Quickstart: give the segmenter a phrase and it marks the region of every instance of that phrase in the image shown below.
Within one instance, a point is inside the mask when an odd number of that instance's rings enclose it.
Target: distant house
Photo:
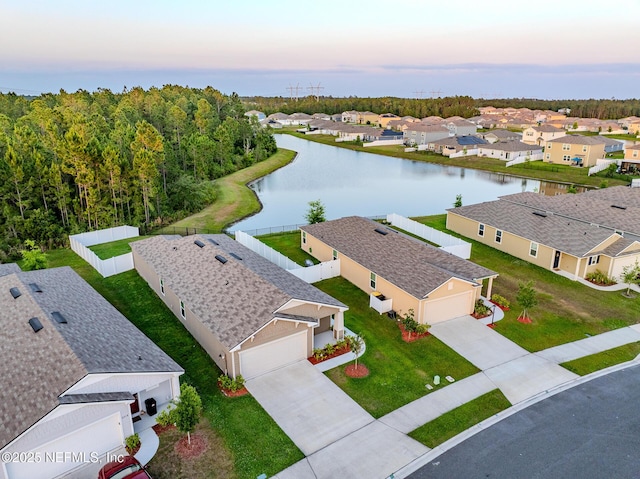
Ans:
[[[624,151],[624,144],[622,141],[611,138],[604,136],[600,135],[596,137],[601,140],[605,143],[605,153],[612,153],[618,151]]]
[[[342,119],[341,121],[345,123],[357,123],[358,121],[358,112],[354,110],[350,110],[352,111],[346,111],[342,113]]]
[[[477,136],[486,140],[491,144],[499,142],[505,142],[510,141],[521,140],[522,134],[517,132],[513,132],[508,130],[502,129],[497,129],[488,131],[476,133],[476,137]]]
[[[311,115],[305,114],[307,113],[301,113],[297,112],[290,115],[289,116],[289,121],[291,125],[307,125],[312,119]]]
[[[551,163],[569,165],[589,167],[594,166],[599,159],[605,158],[605,141],[597,137],[578,135],[567,135],[548,141],[546,144],[544,155],[544,161]]]
[[[527,157],[533,160],[537,160],[542,159],[542,146],[530,145],[515,139],[514,141],[502,142],[486,145],[478,145],[478,156],[485,156],[506,161],[510,161],[520,157]]]
[[[426,145],[431,142],[449,137],[449,131],[444,125],[429,125],[421,123],[413,123],[413,122],[407,125],[403,132],[405,144],[410,145]]]
[[[400,117],[391,113],[387,113],[379,115],[378,119],[378,123],[380,127],[384,128],[388,128],[389,126],[389,122],[394,121],[400,120]]]
[[[23,272],[14,265],[0,265],[0,394],[2,409],[0,424],[0,477],[4,479],[61,477],[114,451],[123,452],[126,438],[138,431],[136,422],[144,413],[153,414],[147,400],[153,401],[158,411],[179,395],[179,377],[184,370],[69,267]],[[81,474],[73,477],[96,477]]]
[[[626,173],[637,173],[640,169],[640,144],[636,144],[625,148],[625,152],[624,159],[620,161],[620,166],[621,172]]]
[[[245,112],[244,116],[250,117],[254,117],[259,121],[266,119],[266,115],[263,112],[255,110],[252,110]]]
[[[548,141],[560,138],[566,135],[566,130],[549,125],[543,125],[526,128],[523,132],[522,141],[525,143],[533,145],[545,146]]]
[[[630,134],[636,135],[640,135],[640,119],[636,120],[634,120],[627,123],[627,132]]]
[[[474,135],[477,131],[477,125],[474,123],[464,119],[449,119],[445,120],[444,125],[449,131],[451,136],[461,136]]]
[[[546,196],[529,192],[503,196],[499,200],[455,208],[447,210],[447,228],[467,237],[483,243],[546,269],[563,272],[574,279],[582,278],[598,269],[611,278],[618,279],[624,267],[640,259],[640,188],[619,187],[591,190],[583,193]]]
[[[379,115],[375,113],[368,111],[358,112],[357,117],[357,123],[363,125],[379,125]]]
[[[286,114],[281,112],[278,112],[268,115],[266,119],[269,120],[279,123],[284,126],[288,126],[292,124],[292,122],[289,115]]]
[[[251,378],[272,370],[307,358],[313,353],[315,335],[332,329],[334,337],[342,338],[344,334],[343,314],[347,307],[335,299],[267,260],[225,235],[196,235],[185,237],[169,237],[159,236],[132,243],[135,268],[160,298],[206,351],[221,370],[233,377],[240,375]]]
[[[265,118],[259,122],[261,126],[266,127],[270,127],[274,129],[280,129],[284,126],[279,122],[275,120],[267,118]]]
[[[446,156],[464,151],[477,149],[479,145],[483,145],[489,143],[484,139],[473,136],[462,136],[460,137],[451,137],[430,142],[426,145],[428,149]]]
[[[389,309],[403,316],[413,311],[415,320],[421,323],[435,324],[456,317],[472,314],[476,300],[480,298],[484,280],[488,280],[486,284],[486,297],[491,295],[492,283],[497,273],[446,252],[365,218],[353,216],[301,227],[301,247],[321,261],[338,258],[341,265],[341,276],[369,294],[371,303],[375,305],[377,301],[386,301]]]
[[[331,120],[335,121],[336,122],[341,122],[343,121],[343,117],[342,114],[338,114],[340,113],[331,115]]]
[[[331,115],[324,113],[314,113],[311,117],[312,120],[332,120],[332,119]],[[341,119],[341,114],[340,117]]]

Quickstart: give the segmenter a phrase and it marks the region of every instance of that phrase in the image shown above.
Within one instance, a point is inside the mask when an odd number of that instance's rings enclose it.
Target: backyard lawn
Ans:
[[[522,260],[470,239],[464,238],[472,243],[471,260],[501,274],[494,282],[493,292],[506,297],[511,303],[511,310],[505,313],[505,319],[496,323],[496,330],[531,352],[537,351],[636,323],[640,318],[640,295],[632,299],[626,298],[619,292],[606,292],[593,289]],[[518,282],[533,280],[537,291],[538,305],[530,311],[532,324],[522,324],[516,320],[521,312],[516,301]],[[438,229],[445,230],[446,215],[437,215],[413,219]]]
[[[150,236],[140,236],[136,237],[123,239],[91,246],[88,248],[92,251],[102,260],[108,259],[117,256],[131,252],[130,243],[144,239]]]
[[[70,266],[172,358],[186,370],[181,380],[194,385],[202,398],[204,417],[214,431],[211,437],[216,439],[211,446],[219,449],[215,454],[224,464],[231,463],[232,467],[228,474],[209,477],[232,477],[253,479],[262,473],[273,475],[303,458],[303,455],[251,395],[230,399],[221,394],[216,385],[216,381],[221,372],[209,356],[138,274],[133,270],[104,279],[87,263],[69,249],[48,251],[49,267]],[[181,478],[203,477],[188,464],[179,468]],[[164,468],[162,462],[167,456],[160,454],[151,463],[155,470]]]
[[[315,283],[315,286],[349,306],[349,310],[345,314],[345,323],[346,327],[363,336],[366,344],[366,351],[360,360],[371,371],[368,377],[356,379],[348,377],[344,372],[345,365],[328,371],[327,375],[340,387],[374,417],[378,418],[410,402],[427,394],[426,383],[432,383],[435,375],[443,376],[451,375],[457,380],[479,372],[477,368],[434,337],[428,336],[411,343],[403,342],[396,320],[392,320],[386,315],[380,315],[370,307],[368,295],[346,280],[339,277]],[[446,382],[434,388],[446,387]]]
[[[320,263],[316,259],[305,251],[300,247],[301,237],[300,231],[291,232],[261,236],[257,239],[286,256],[293,261],[302,266],[304,266],[305,260],[309,259],[315,264]]]

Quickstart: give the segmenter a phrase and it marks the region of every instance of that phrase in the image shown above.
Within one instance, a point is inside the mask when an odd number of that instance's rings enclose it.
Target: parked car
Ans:
[[[122,461],[114,461],[107,464],[101,468],[98,475],[98,479],[153,479],[135,457],[131,456],[125,456]]]

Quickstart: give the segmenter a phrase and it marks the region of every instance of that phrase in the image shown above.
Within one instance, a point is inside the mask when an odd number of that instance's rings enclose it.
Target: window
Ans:
[[[180,313],[182,318],[185,319],[186,319],[185,305],[183,301],[181,299],[180,301]]]
[[[633,157],[635,158],[638,157],[638,150],[634,150],[632,156]]]
[[[537,255],[539,244],[534,242],[531,242],[530,247],[530,253],[529,251],[530,256],[535,257],[537,257]]]
[[[571,159],[571,155],[563,155],[563,161],[570,161]]]
[[[548,149],[552,149],[552,143],[547,143],[546,148]]]
[[[501,243],[502,239],[502,231],[500,230],[496,230],[495,241],[497,243]]]
[[[550,160],[550,155],[548,152],[546,155],[546,159],[549,160]]]
[[[376,288],[376,283],[377,277],[375,273],[371,272],[370,275],[370,287],[375,290]]]
[[[570,150],[570,144],[563,144],[562,147],[563,150],[568,151]]]
[[[484,224],[479,224],[478,231],[478,236],[484,237],[484,233],[485,225]]]
[[[160,285],[161,294],[164,296],[165,295],[164,282],[163,278],[162,278],[159,279]]]
[[[332,254],[333,260],[337,260],[338,256],[338,254],[337,250],[333,249]]]
[[[302,231],[302,243],[305,244],[306,244],[306,232],[304,231]]]
[[[588,261],[588,265],[598,264],[599,263],[600,255],[593,255],[595,256],[590,256]]]
[[[587,152],[587,145],[583,145],[582,150],[583,152]]]

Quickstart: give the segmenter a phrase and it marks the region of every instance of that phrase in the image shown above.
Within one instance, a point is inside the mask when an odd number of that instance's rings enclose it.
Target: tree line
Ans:
[[[12,94],[0,94],[0,259],[13,256],[28,238],[48,248],[63,243],[67,234],[125,224],[164,224],[201,209],[215,199],[214,179],[268,158],[277,149],[273,136],[259,125],[255,119],[246,117],[242,102],[236,94],[225,95],[213,88],[197,89],[169,85],[147,90],[137,87],[117,94],[103,88],[91,93],[81,90],[74,93],[45,94],[32,99]]]

